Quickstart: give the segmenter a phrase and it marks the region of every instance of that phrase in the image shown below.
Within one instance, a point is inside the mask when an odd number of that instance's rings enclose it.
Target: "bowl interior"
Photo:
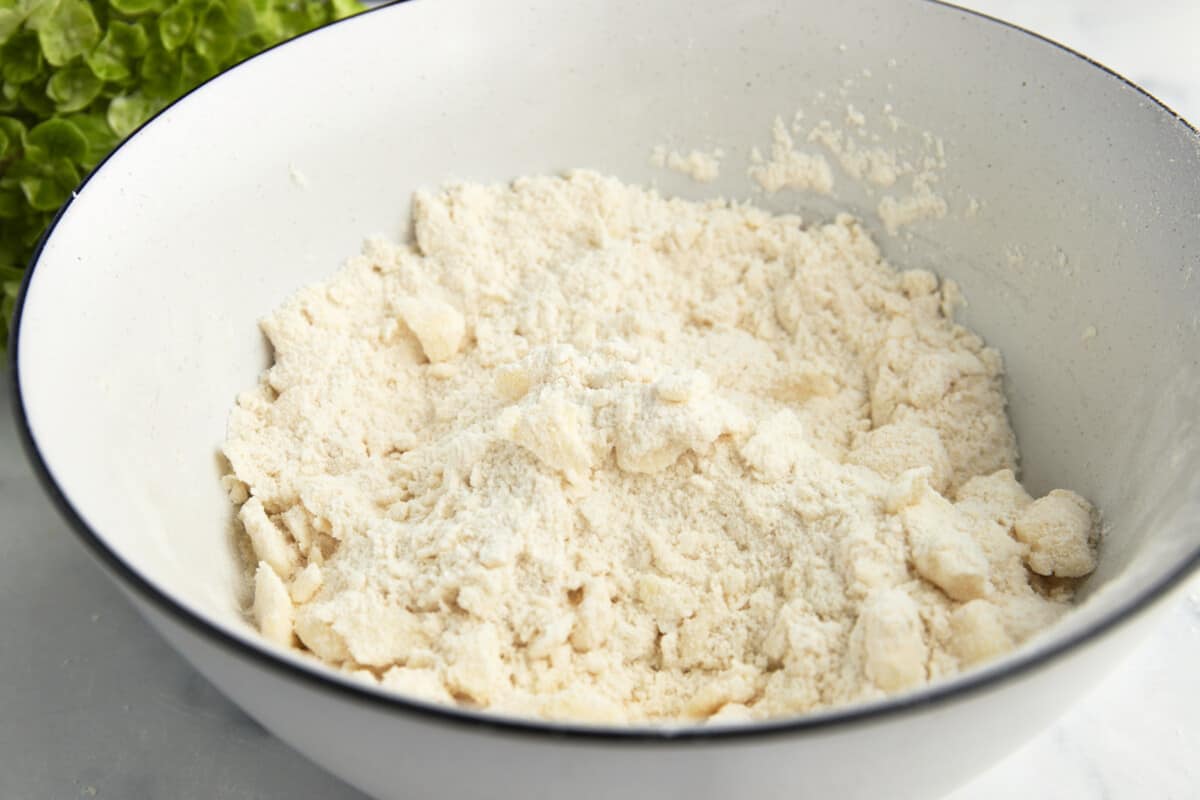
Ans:
[[[37,451],[68,502],[102,543],[148,582],[233,635],[258,643],[237,605],[240,571],[231,546],[231,509],[217,481],[226,416],[237,392],[251,385],[270,357],[255,321],[298,287],[331,274],[368,234],[404,237],[410,192],[455,178],[490,182],[584,166],[687,197],[729,196],[821,220],[843,207],[865,218],[896,265],[929,268],[959,281],[969,302],[961,317],[1005,353],[1026,484],[1036,493],[1060,485],[1080,491],[1104,509],[1107,533],[1090,603],[1066,625],[1082,627],[1122,606],[1196,553],[1200,510],[1200,275],[1200,145],[1194,132],[1145,95],[1085,60],[1016,29],[937,3],[866,0],[819,6],[774,0],[645,3],[637,0],[510,4],[444,0],[390,6],[330,27],[258,57],[199,89],[140,131],[86,183],[44,246],[25,297],[16,354],[22,405]],[[752,146],[769,151],[774,117],[846,126],[849,105],[866,118],[862,142],[917,153],[945,146],[935,188],[948,202],[948,215],[888,235],[873,210],[886,189],[863,186],[835,166],[835,196],[755,192],[747,174]],[[652,146],[724,150],[720,179],[705,186],[649,163]]]

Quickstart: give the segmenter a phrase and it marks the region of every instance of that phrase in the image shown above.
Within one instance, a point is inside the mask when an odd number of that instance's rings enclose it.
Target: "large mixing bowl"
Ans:
[[[20,420],[35,465],[66,518],[153,625],[207,677],[279,737],[352,784],[385,798],[800,797],[931,797],[958,784],[1047,724],[1133,646],[1150,610],[1200,557],[1200,366],[1200,142],[1195,131],[1136,87],[1077,55],[1022,31],[947,5],[914,1],[647,0],[430,0],[389,6],[310,34],[249,61],[195,91],[139,131],[95,172],[59,217],[29,274],[13,347]],[[1069,485],[1105,510],[1100,567],[1086,584],[1080,609],[1050,632],[993,665],[898,698],[745,728],[597,729],[507,719],[429,706],[385,694],[264,643],[238,609],[239,573],[217,455],[233,399],[269,361],[256,321],[298,287],[331,274],[367,233],[404,234],[409,192],[454,177],[490,181],[584,166],[687,196],[751,196],[746,174],[750,146],[768,147],[771,120],[808,107],[806,120],[844,113],[848,104],[877,123],[886,106],[909,124],[878,128],[881,147],[911,145],[923,130],[943,139],[946,164],[935,187],[949,204],[948,214],[887,235],[872,212],[879,195],[841,176],[833,200],[796,192],[753,196],[757,202],[821,218],[842,205],[863,215],[897,265],[934,268],[960,282],[970,303],[962,317],[1007,356],[1012,417],[1024,454],[1024,479],[1034,494]],[[657,144],[725,149],[721,180],[705,186],[649,164]]]

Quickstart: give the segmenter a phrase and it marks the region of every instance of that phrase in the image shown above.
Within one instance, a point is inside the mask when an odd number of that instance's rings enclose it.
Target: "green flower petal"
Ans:
[[[168,51],[176,50],[186,42],[192,33],[195,21],[195,16],[191,7],[184,3],[178,3],[173,5],[161,14],[157,21],[159,36],[163,47]]]
[[[0,218],[7,219],[14,219],[19,217],[25,213],[26,204],[22,193],[17,189],[0,189]]]
[[[239,39],[253,35],[258,27],[258,16],[251,0],[227,0],[225,4],[227,13],[232,23],[235,36]]]
[[[226,62],[234,50],[236,43],[236,29],[233,21],[224,5],[213,4],[200,18],[195,34],[193,45],[197,53],[209,61],[218,64]]]
[[[164,5],[163,0],[108,0],[111,7],[121,13],[128,15],[135,15],[144,14],[153,11],[161,11]]]
[[[99,95],[103,87],[103,81],[84,65],[77,64],[54,73],[47,84],[46,93],[55,102],[57,111],[61,113],[68,113],[84,109]]]
[[[17,98],[21,108],[36,119],[43,119],[51,117],[56,110],[53,102],[46,93],[45,81],[38,80],[26,83],[20,86]]]
[[[0,7],[0,44],[6,43],[26,21],[26,12],[21,6],[17,5],[6,7]]]
[[[23,273],[18,269],[14,267],[0,263],[0,283],[6,284],[9,283],[19,283],[22,279]]]
[[[51,65],[61,66],[95,46],[101,35],[101,30],[91,7],[85,0],[60,0],[53,11],[37,25],[37,34],[45,58]]]
[[[94,113],[86,114],[73,114],[64,118],[74,124],[86,141],[86,151],[79,161],[80,165],[87,169],[94,167],[101,160],[115,147],[119,139],[108,123],[107,119],[103,115]]]
[[[209,59],[194,51],[186,51],[182,54],[181,63],[181,75],[184,86],[193,87],[212,77],[219,71],[217,66]]]
[[[148,96],[161,98],[168,100],[177,97],[183,90],[181,59],[179,53],[158,49],[150,51],[143,60],[140,69],[140,83],[141,91]]]
[[[31,32],[22,32],[8,41],[0,51],[0,75],[7,84],[22,84],[32,80],[44,72],[45,65],[37,35]]]
[[[333,19],[342,19],[353,15],[363,10],[363,4],[357,0],[332,0],[331,4],[333,13],[332,15]]]
[[[117,136],[123,139],[138,128],[154,114],[163,104],[139,92],[134,92],[114,97],[108,107],[106,118],[110,126]]]
[[[61,0],[26,0],[25,4],[27,16],[26,24],[29,29],[36,30],[58,10]]]
[[[87,153],[87,139],[79,128],[71,121],[61,118],[53,118],[37,125],[29,131],[25,139],[26,158],[31,161],[56,161],[65,160],[75,162],[81,161]]]
[[[66,200],[79,183],[79,175],[73,164],[65,160],[57,160],[46,165],[39,175],[28,176],[20,179],[20,187],[31,207],[40,211],[53,211],[58,209]]]
[[[321,3],[310,2],[308,3],[280,3],[279,13],[282,21],[282,38],[291,38],[313,28],[317,27],[329,21],[328,7]]]
[[[124,81],[135,73],[137,59],[147,52],[149,42],[149,38],[143,26],[113,20],[100,43],[86,56],[87,64],[97,76],[105,81],[114,82]]]
[[[5,171],[5,165],[21,154],[26,133],[26,128],[20,121],[12,117],[0,116],[0,181]]]

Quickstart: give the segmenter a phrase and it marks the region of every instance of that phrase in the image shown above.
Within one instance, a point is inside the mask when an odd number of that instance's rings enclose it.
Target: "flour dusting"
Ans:
[[[821,154],[812,154],[797,150],[782,118],[776,116],[772,130],[771,158],[766,159],[756,150],[752,152],[749,174],[767,193],[775,193],[783,189],[790,189],[828,194],[833,190],[834,178],[828,161]]]
[[[725,153],[719,147],[710,152],[695,150],[683,154],[660,145],[653,148],[651,155],[651,163],[656,166],[667,168],[688,176],[697,182],[708,183],[717,179],[720,174],[720,162]]]

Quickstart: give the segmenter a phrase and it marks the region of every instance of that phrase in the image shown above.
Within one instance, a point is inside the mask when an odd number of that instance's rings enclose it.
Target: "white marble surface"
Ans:
[[[957,4],[1013,23],[1071,47],[1137,83],[1194,124],[1200,125],[1200,3],[1194,0],[963,0]]]
[[[56,516],[33,479],[18,447],[9,412],[7,374],[0,373],[0,643],[0,797],[4,800],[87,797],[121,800],[361,799],[361,795],[316,769],[241,714],[149,631]],[[1017,752],[952,795],[951,800],[1021,798],[1200,799],[1200,578],[1195,578],[1175,596],[1146,642],[1063,718]],[[1200,59],[1193,44],[1200,27],[1198,0],[975,0],[967,5],[1048,35],[1134,79],[1184,116],[1200,123]]]

